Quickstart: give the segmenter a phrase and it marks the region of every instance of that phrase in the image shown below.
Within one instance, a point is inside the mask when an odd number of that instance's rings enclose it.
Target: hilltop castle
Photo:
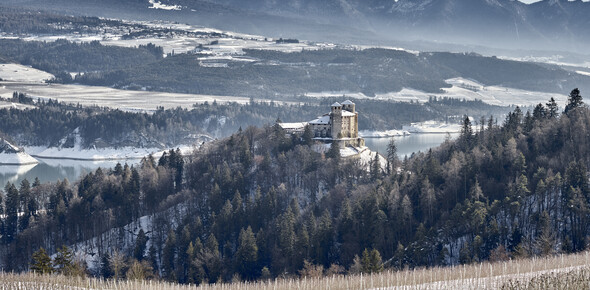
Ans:
[[[314,140],[338,144],[340,147],[353,146],[360,147],[364,146],[364,139],[358,136],[358,113],[355,109],[355,105],[352,101],[348,100],[341,104],[337,102],[331,105],[331,112],[308,122],[294,123],[280,123],[279,125],[285,129],[288,133],[302,133],[306,126],[310,126],[314,136]]]

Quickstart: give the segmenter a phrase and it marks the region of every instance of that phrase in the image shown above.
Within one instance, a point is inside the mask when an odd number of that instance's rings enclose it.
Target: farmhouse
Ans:
[[[314,135],[314,139],[322,142],[339,144],[340,147],[352,146],[359,147],[364,147],[364,139],[358,136],[358,112],[356,112],[355,105],[352,101],[348,100],[341,104],[337,102],[331,105],[331,111],[315,119],[308,122],[292,123],[279,123],[279,125],[289,133],[296,134],[300,134],[304,132],[305,126],[309,126]]]

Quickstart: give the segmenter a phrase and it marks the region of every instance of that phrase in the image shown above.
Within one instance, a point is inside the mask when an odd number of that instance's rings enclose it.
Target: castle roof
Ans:
[[[288,130],[299,130],[304,129],[304,128],[307,124],[307,122],[300,122],[296,123],[279,123],[279,124],[283,129]]]
[[[341,106],[341,104],[337,102],[335,102],[335,103],[330,106],[333,107],[337,107]]]
[[[309,122],[309,124],[329,124],[330,120],[330,116],[329,115],[325,115]]]
[[[342,112],[342,116],[345,117],[351,117],[356,115],[357,114],[344,110]]]
[[[353,105],[355,104],[351,101],[349,100],[347,100],[343,102],[342,105]]]

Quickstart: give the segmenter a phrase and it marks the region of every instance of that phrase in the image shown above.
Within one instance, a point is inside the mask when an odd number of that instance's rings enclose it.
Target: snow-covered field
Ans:
[[[546,103],[552,96],[560,106],[564,106],[567,101],[567,96],[559,94],[530,91],[498,86],[485,86],[474,81],[462,78],[453,78],[445,81],[453,86],[450,88],[443,88],[444,93],[428,93],[418,90],[409,88],[405,88],[398,92],[394,92],[378,94],[374,97],[370,97],[358,92],[347,92],[343,91],[337,92],[315,92],[307,93],[306,96],[318,98],[327,97],[341,97],[361,99],[365,99],[388,100],[406,102],[427,102],[431,97],[435,97],[439,98],[444,97],[457,99],[474,100],[479,100],[492,105],[509,106],[507,105],[533,106],[539,103]]]
[[[78,85],[48,84],[17,82],[0,82],[0,96],[6,98],[11,98],[14,91],[25,93],[30,97],[34,98],[49,99],[54,99],[67,103],[80,104],[84,106],[96,106],[116,108],[129,111],[155,111],[158,107],[171,108],[179,107],[190,108],[193,104],[217,101],[217,103],[235,102],[244,104],[249,102],[250,98],[240,97],[186,94],[146,91],[123,90],[106,87]]]
[[[42,83],[46,80],[52,79],[54,77],[52,74],[39,70],[30,67],[17,64],[5,63],[0,65],[0,79],[6,81],[23,82],[27,82]]]
[[[151,43],[162,47],[165,54],[172,53],[183,53],[195,51],[196,47],[203,46],[198,53],[208,54],[212,57],[223,55],[244,55],[243,49],[252,49],[273,50],[287,52],[293,52],[305,50],[313,50],[337,47],[331,43],[317,43],[302,41],[298,43],[277,43],[275,39],[257,35],[238,33],[184,24],[165,22],[134,22],[124,21],[133,24],[142,25],[149,28],[158,29],[172,29],[199,34],[198,36],[176,35],[161,36],[156,34],[133,39],[123,39],[123,35],[129,31],[113,29],[103,33],[84,34],[40,35],[29,35],[17,37],[27,41],[54,41],[58,39],[65,39],[75,42],[83,42],[98,41],[104,45],[127,47],[134,47]],[[177,7],[165,5],[158,1],[150,0],[154,8],[161,9],[165,7],[171,9]],[[12,39],[17,38],[13,35],[0,34],[0,38]]]

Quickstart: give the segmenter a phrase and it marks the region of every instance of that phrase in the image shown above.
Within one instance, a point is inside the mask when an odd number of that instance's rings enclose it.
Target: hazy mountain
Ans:
[[[429,41],[441,44],[454,43],[466,45],[480,45],[499,48],[522,49],[564,50],[583,53],[590,42],[586,36],[590,34],[590,4],[583,1],[547,0],[528,5],[515,0],[302,0],[160,0],[129,0],[125,1],[107,0],[27,0],[21,1],[7,0],[8,5],[39,7],[79,14],[136,19],[157,19],[178,21],[242,32],[261,34],[273,37],[293,37],[311,40],[324,40],[349,43],[391,44],[395,41]],[[178,9],[155,9],[154,3]]]
[[[411,40],[418,39],[429,39],[442,42],[453,42],[515,48],[530,48],[541,45],[547,48],[555,48],[582,51],[582,42],[588,41],[577,37],[590,34],[590,20],[583,15],[590,15],[590,3],[553,0],[543,1],[528,5],[514,0],[376,0],[369,1],[353,0],[291,0],[285,1],[263,0],[208,0],[218,4],[271,14],[304,16],[318,21],[330,19],[330,23],[339,24],[345,23],[360,29],[370,29],[381,35]]]

